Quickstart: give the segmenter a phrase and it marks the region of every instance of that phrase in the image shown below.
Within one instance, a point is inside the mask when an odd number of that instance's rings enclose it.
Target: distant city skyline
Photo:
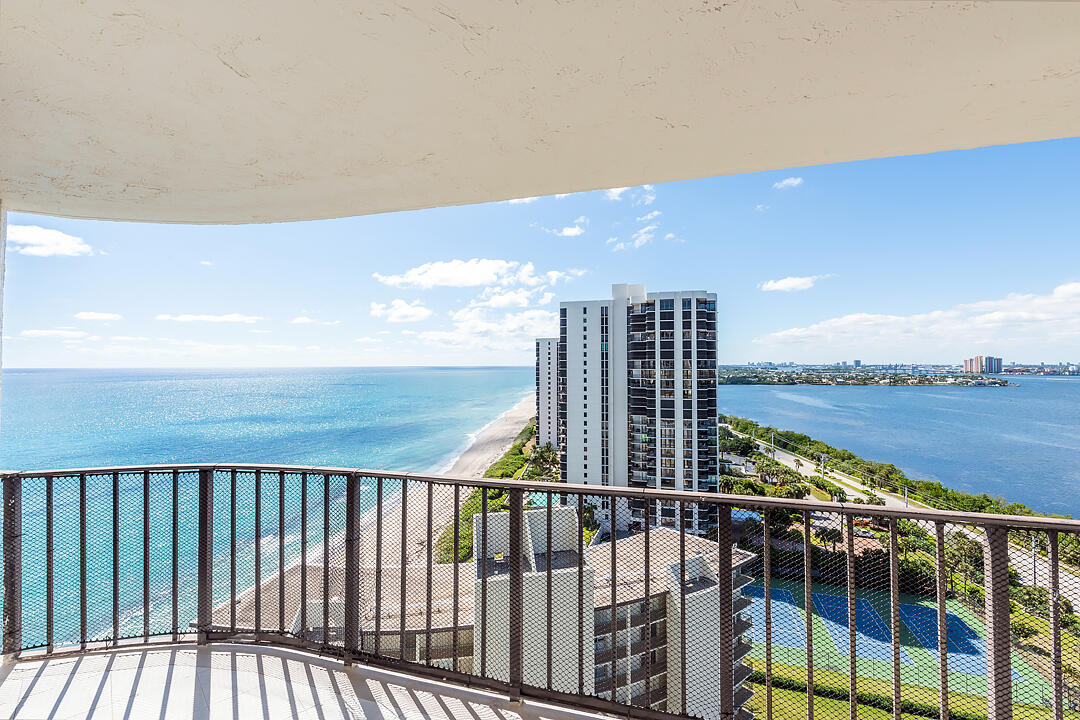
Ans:
[[[3,353],[5,367],[173,367],[379,365],[532,365],[535,338],[558,334],[558,303],[606,296],[613,281],[718,292],[718,350],[724,365],[763,360],[821,363],[858,358],[865,364],[959,363],[962,358],[991,354],[1020,362],[1073,362],[1080,358],[1080,206],[1077,202],[1080,138],[632,187],[327,221],[248,226],[197,226],[114,223],[10,213]]]

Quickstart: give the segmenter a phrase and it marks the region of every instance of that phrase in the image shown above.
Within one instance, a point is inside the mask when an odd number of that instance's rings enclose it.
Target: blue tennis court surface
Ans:
[[[772,642],[777,645],[805,650],[805,625],[794,598],[789,590],[778,588],[771,588]],[[751,585],[743,588],[743,594],[753,600],[746,612],[754,624],[746,634],[752,643],[764,643],[766,639],[765,630],[765,618],[764,587]]]
[[[946,635],[949,671],[978,675],[986,675],[986,662],[985,641],[961,619],[951,611],[946,611]],[[900,616],[904,623],[919,641],[921,645],[933,655],[934,659],[938,661],[937,609],[931,606],[907,604],[901,603],[899,610]],[[1013,681],[1023,681],[1023,677],[1013,667],[1012,674]]]
[[[868,600],[864,598],[854,598],[855,614],[856,650],[857,657],[879,660],[892,663],[892,637],[890,629]],[[848,619],[848,605],[846,597],[827,594],[814,593],[812,597],[815,610],[824,621],[830,636],[839,652],[847,656],[849,648]],[[913,661],[901,646],[900,651],[900,663],[906,665],[914,665]]]

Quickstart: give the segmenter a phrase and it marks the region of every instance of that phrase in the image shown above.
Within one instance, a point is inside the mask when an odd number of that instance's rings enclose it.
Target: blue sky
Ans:
[[[1080,360],[1080,138],[679,182],[495,203],[315,222],[238,226],[192,226],[97,222],[10,213],[4,312],[4,364],[9,367],[268,366],[414,364],[529,364],[536,334],[556,334],[558,301],[606,297],[613,282],[642,282],[651,290],[706,289],[719,294],[722,362],[773,361],[957,362],[976,353],[1002,355],[1010,362]]]

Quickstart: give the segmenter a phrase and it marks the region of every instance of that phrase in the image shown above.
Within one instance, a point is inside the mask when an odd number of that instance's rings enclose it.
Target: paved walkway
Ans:
[[[60,658],[21,661],[0,667],[0,717],[23,719],[123,718],[134,720],[240,720],[272,720],[283,717],[304,720],[390,720],[394,719],[483,720],[589,720],[598,716],[526,702],[512,709],[506,697],[364,667],[345,668],[340,662],[297,651],[254,646],[217,644],[202,648],[187,645],[115,650]]]

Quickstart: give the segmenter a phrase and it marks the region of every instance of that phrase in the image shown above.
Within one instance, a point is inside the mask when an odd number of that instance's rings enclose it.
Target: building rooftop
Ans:
[[[621,604],[644,599],[645,586],[645,533],[639,533],[616,541],[616,565],[615,569],[616,603]],[[667,527],[655,527],[649,533],[649,558],[650,596],[665,588],[664,576],[669,566],[679,562],[680,553],[679,530]],[[588,560],[596,575],[595,592],[595,603],[597,607],[611,605],[611,548],[608,543],[591,546],[587,552]],[[704,556],[716,572],[717,543],[698,536],[687,534],[685,540],[687,558],[697,555]],[[755,554],[733,547],[731,551],[731,565],[728,571],[739,568],[755,558]]]

